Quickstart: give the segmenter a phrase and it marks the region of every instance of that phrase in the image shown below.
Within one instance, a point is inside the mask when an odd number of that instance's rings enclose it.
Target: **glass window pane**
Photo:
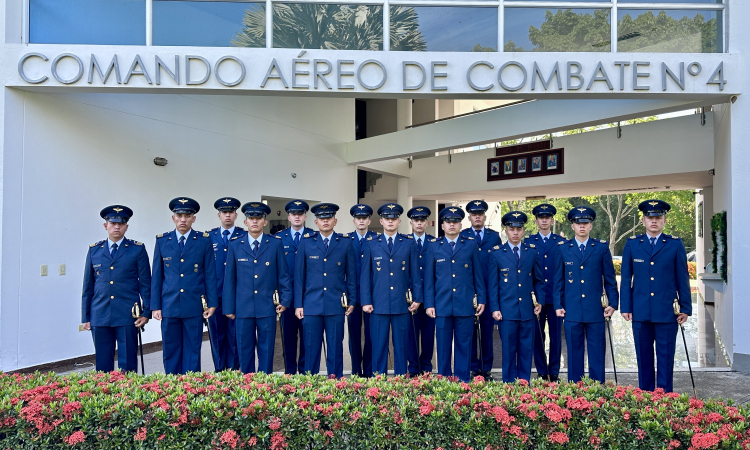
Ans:
[[[175,46],[201,46],[224,47],[230,46],[255,47],[265,47],[265,4],[233,1],[153,0],[153,39],[154,45]]]
[[[660,10],[618,10],[618,51],[622,52],[719,53],[723,52],[722,25],[722,11]]]
[[[274,48],[306,48],[356,50],[382,50],[383,18],[382,6],[331,4],[273,4],[273,19],[274,25],[273,44]]]
[[[146,45],[146,35],[145,0],[29,0],[29,39],[31,43],[66,44],[132,45]]]
[[[717,4],[721,4],[724,2],[721,0],[660,0],[656,1],[650,0],[623,0],[622,4],[623,3],[700,3]]]
[[[555,12],[549,9],[535,8],[505,8],[505,34],[504,51],[509,52],[534,51],[539,52],[610,52],[610,9],[559,9]]]
[[[390,21],[390,48],[395,51],[426,51],[469,52],[474,51],[495,52],[497,45],[497,8],[468,7],[392,6]]]

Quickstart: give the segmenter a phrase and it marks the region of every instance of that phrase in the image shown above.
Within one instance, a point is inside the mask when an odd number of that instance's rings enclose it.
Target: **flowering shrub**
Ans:
[[[327,449],[404,449],[461,450],[540,449],[576,448],[581,449],[750,449],[749,407],[713,400],[703,401],[661,391],[645,392],[631,386],[601,385],[591,381],[566,384],[521,381],[515,384],[486,383],[480,378],[469,384],[436,377],[375,379],[327,379],[317,376],[244,375],[234,372],[192,374],[184,376],[151,375],[145,376],[113,372],[76,374],[64,378],[53,374],[0,375],[0,450],[9,449]]]

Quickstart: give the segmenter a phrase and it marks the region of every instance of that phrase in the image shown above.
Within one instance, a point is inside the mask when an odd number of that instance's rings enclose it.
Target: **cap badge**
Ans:
[[[358,205],[357,208],[361,210],[363,210],[365,207],[365,205]]]
[[[395,205],[391,204],[390,204],[386,206],[390,209],[396,208],[395,207]]]
[[[585,212],[586,212],[586,208],[584,208],[580,207],[582,208],[577,208],[578,211],[582,213]]]
[[[423,208],[417,208],[416,211],[421,211],[419,212],[423,211]]]
[[[302,205],[301,204],[301,202],[299,201],[295,201],[294,204],[298,206]]]
[[[185,199],[179,199],[178,201],[183,204],[187,203],[189,201]]]
[[[257,203],[253,203],[249,206],[254,207],[258,207],[261,206]]]
[[[449,208],[449,211],[453,213],[455,213],[457,210],[457,208]]]
[[[480,201],[475,201],[474,204],[478,206],[482,204],[481,203]]]
[[[231,199],[227,199],[229,198],[225,199],[222,201],[226,203],[231,203]]]
[[[654,207],[658,205],[659,203],[655,201],[651,201],[653,202],[649,202],[649,206],[650,205]]]
[[[122,208],[118,208],[116,207],[112,209],[114,210],[114,211],[118,213],[124,210]]]
[[[540,207],[540,208],[545,210],[549,208],[547,207],[549,206],[543,205],[541,206]]]
[[[322,205],[318,207],[320,208],[318,209],[324,209],[328,208],[328,205]]]
[[[516,218],[517,218],[521,215],[518,213],[513,213],[512,216]]]

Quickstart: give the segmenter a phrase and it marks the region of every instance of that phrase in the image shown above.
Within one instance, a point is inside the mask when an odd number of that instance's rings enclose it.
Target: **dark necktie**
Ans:
[[[543,240],[544,244],[546,245],[548,242],[548,237],[544,237]]]
[[[476,238],[477,241],[480,242],[481,242],[481,230],[475,230]]]
[[[259,245],[259,243],[256,239],[253,243],[253,252],[254,256],[257,256]]]
[[[422,245],[422,241],[423,240],[419,239],[417,241],[418,250],[420,254],[422,251],[423,246]]]
[[[300,233],[299,232],[295,232],[294,235],[294,239],[293,239],[295,246],[298,246],[299,244],[299,237]]]
[[[455,243],[454,241],[450,241],[449,244],[451,248],[452,254],[455,250]]]
[[[393,248],[393,239],[394,238],[390,237],[388,239],[388,248],[389,252],[392,252]]]
[[[179,246],[181,253],[184,251],[185,243],[185,236],[181,236],[179,240]]]
[[[513,250],[518,262],[519,260],[520,262],[520,258],[519,247],[513,247],[515,248]]]
[[[582,256],[583,256],[585,251],[585,247],[584,244],[580,244],[580,251]]]
[[[118,247],[118,245],[117,243],[113,243],[111,247],[111,256],[113,259],[116,255]]]
[[[228,245],[229,230],[224,230],[222,234],[223,234],[223,244],[226,248]]]
[[[324,238],[324,245],[326,249],[327,251],[328,249],[329,240],[328,238]]]
[[[650,239],[651,244],[651,248],[652,252],[655,250],[656,240],[656,238],[652,237]]]

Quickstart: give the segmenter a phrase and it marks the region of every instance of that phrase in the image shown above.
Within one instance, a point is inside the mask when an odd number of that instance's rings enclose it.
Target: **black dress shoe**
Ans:
[[[494,377],[493,377],[491,372],[484,372],[483,376],[485,379],[485,381],[494,381]]]
[[[559,375],[551,375],[550,377],[550,381],[553,382],[559,382]]]

